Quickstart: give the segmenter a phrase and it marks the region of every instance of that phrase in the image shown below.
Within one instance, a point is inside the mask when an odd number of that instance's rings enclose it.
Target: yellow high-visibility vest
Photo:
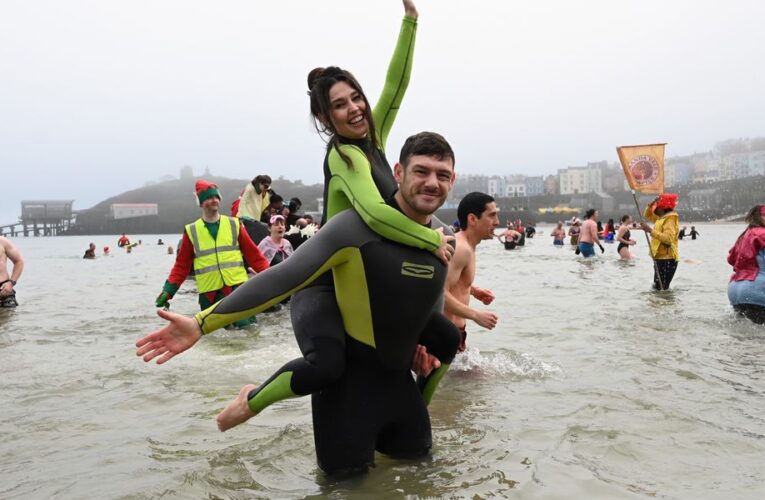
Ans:
[[[185,229],[194,249],[193,271],[199,293],[203,293],[222,289],[225,286],[231,286],[241,284],[247,280],[247,275],[241,251],[238,244],[239,228],[240,230],[238,219],[221,215],[217,238],[213,239],[201,218],[191,224],[186,225]]]

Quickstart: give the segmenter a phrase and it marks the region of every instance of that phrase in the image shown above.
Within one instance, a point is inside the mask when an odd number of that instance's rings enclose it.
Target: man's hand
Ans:
[[[156,364],[162,364],[193,346],[201,337],[201,331],[196,319],[160,309],[156,313],[164,319],[170,322],[167,326],[143,337],[136,342],[136,356],[143,356],[143,361],[148,362],[161,355]]]
[[[160,293],[160,295],[156,298],[155,302],[155,306],[159,308],[169,307],[169,301],[171,298],[168,292],[164,291]]]
[[[496,325],[498,320],[497,315],[490,311],[475,311],[474,317],[471,319],[481,326],[489,330],[493,329]]]
[[[456,249],[451,245],[455,240],[455,236],[448,236],[443,233],[443,228],[438,228],[436,231],[440,233],[440,246],[432,252],[444,265],[448,265]]]
[[[441,366],[440,360],[434,356],[428,353],[425,346],[418,344],[415,353],[413,357],[411,370],[417,375],[426,377],[434,370]]]
[[[494,301],[495,297],[494,293],[490,290],[477,287],[473,286],[470,291],[471,295],[475,298],[480,301],[485,305],[490,305]]]
[[[405,15],[412,17],[416,19],[418,18],[418,12],[414,3],[413,0],[403,0],[403,4],[405,9]]]
[[[0,297],[4,297],[9,296],[12,294],[13,290],[13,283],[9,280],[4,283],[0,288]]]

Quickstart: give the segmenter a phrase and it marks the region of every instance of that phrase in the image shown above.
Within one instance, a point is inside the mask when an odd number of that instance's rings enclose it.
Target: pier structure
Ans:
[[[74,222],[76,214],[72,209],[73,200],[26,200],[21,202],[21,215],[18,222],[0,225],[0,236],[22,236],[26,237],[33,236],[55,236],[67,230]]]

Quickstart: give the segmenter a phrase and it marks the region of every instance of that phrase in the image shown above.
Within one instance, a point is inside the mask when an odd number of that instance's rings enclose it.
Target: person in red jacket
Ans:
[[[199,220],[185,226],[182,241],[177,253],[175,263],[155,303],[157,307],[168,307],[169,302],[189,275],[193,273],[199,294],[199,303],[202,310],[206,309],[226,296],[247,280],[247,270],[261,272],[270,266],[238,219],[219,214],[221,196],[216,184],[199,179],[196,183],[196,194],[203,213]],[[245,326],[255,321],[253,317],[233,324],[237,326]]]

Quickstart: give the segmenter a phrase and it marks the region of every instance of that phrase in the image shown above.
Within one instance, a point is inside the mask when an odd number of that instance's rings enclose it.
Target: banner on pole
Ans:
[[[664,152],[666,144],[658,144],[627,146],[617,147],[617,152],[628,183],[633,190],[645,193],[659,194],[664,192]]]

